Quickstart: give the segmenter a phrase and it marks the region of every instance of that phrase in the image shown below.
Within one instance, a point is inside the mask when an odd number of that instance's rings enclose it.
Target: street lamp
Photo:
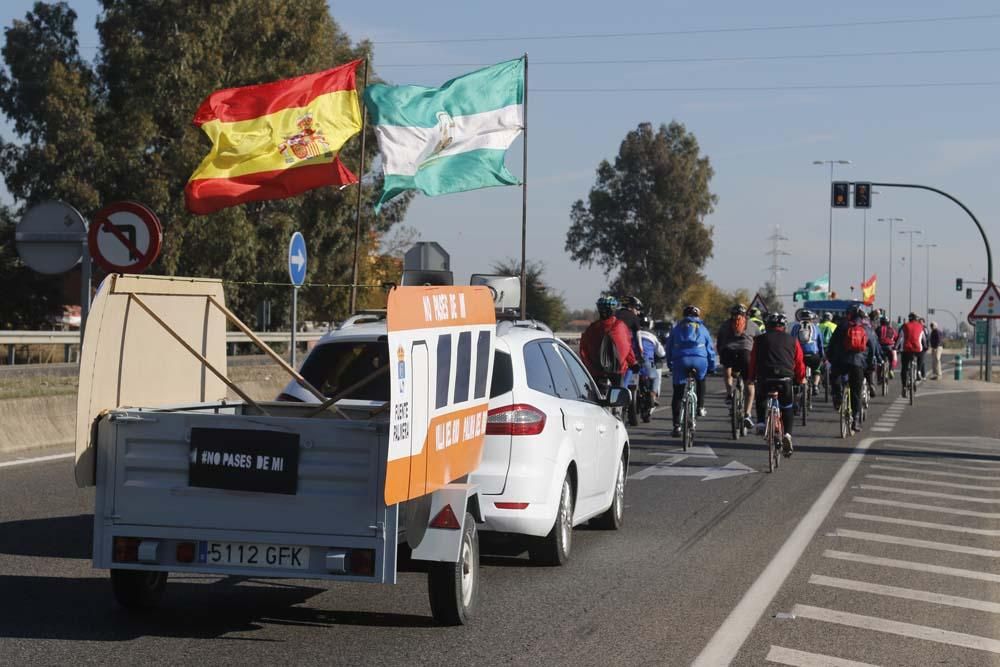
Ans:
[[[888,279],[889,291],[888,318],[892,321],[892,299],[893,253],[893,244],[894,234],[893,227],[895,222],[903,222],[905,218],[895,217],[878,218],[877,221],[890,223],[889,250],[889,281]]]
[[[902,230],[898,232],[902,235],[909,235],[910,248],[909,257],[909,304],[908,308],[909,312],[913,312],[912,298],[913,294],[913,236],[923,232],[919,230]]]
[[[829,222],[828,258],[828,271],[827,275],[828,285],[828,292],[832,292],[832,232],[833,228],[832,221],[833,206],[831,201],[830,205]],[[817,165],[829,164],[830,168],[830,180],[832,188],[833,176],[833,169],[835,164],[844,165],[852,164],[850,160],[814,160],[812,164]]]
[[[938,244],[918,244],[917,248],[926,248],[927,251],[926,256],[926,311],[930,309],[929,302],[930,268],[930,252],[931,248],[937,248]]]

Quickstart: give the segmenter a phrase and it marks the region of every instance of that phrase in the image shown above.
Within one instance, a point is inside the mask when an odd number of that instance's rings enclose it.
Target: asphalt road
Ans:
[[[396,587],[192,576],[171,578],[162,608],[146,616],[130,615],[113,604],[106,573],[89,567],[93,491],[75,488],[68,458],[16,465],[0,464],[0,664],[139,663],[209,664],[243,662],[406,665],[515,664],[630,665],[741,664],[1000,665],[1000,543],[1000,482],[1000,439],[994,420],[1000,393],[968,391],[981,385],[925,382],[913,408],[890,397],[877,399],[863,434],[841,441],[831,407],[821,406],[804,429],[796,426],[796,454],[773,475],[766,472],[766,450],[760,438],[729,439],[719,380],[710,381],[709,417],[699,421],[698,450],[681,460],[664,410],[632,433],[633,458],[626,493],[625,527],[617,534],[577,528],[572,562],[564,568],[538,567],[496,545],[483,558],[483,597],[479,616],[466,628],[438,628],[430,620],[424,574],[406,571]],[[857,662],[824,662],[816,656],[832,656]]]

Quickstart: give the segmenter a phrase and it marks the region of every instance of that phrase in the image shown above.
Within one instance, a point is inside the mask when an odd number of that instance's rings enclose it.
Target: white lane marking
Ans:
[[[884,433],[888,433],[892,432],[893,428],[891,427],[886,427],[877,425],[871,428],[872,432]]]
[[[916,503],[878,499],[863,497],[853,497],[852,502],[864,503],[871,504],[941,513],[990,519],[1000,519],[1000,513],[990,512],[983,512]]]
[[[927,549],[995,558],[1000,556],[1000,550],[972,547],[942,542],[932,541],[861,531],[856,531],[838,528],[834,532],[835,536],[865,541],[914,547]]]
[[[986,504],[1000,504],[1000,499],[988,498],[926,491],[895,487],[876,485],[860,484],[858,488],[873,491],[881,491],[889,493],[894,493],[917,496]]]
[[[968,470],[981,472],[992,471],[1000,472],[1000,462],[995,460],[983,459],[964,459],[962,460],[971,463],[977,463],[977,465],[964,465],[942,461],[921,456],[920,458],[911,458],[900,462],[906,465],[919,465],[931,467],[939,467]],[[896,459],[887,459],[884,457],[876,457],[876,460],[898,460]]]
[[[890,449],[936,453],[942,456],[952,456],[958,454],[977,456],[983,456],[987,454],[986,450],[954,449],[946,446],[932,447],[927,447],[915,445],[898,445],[889,444],[881,446]],[[974,461],[979,460],[986,462],[996,463],[997,459],[969,459]],[[1000,454],[1000,450],[996,453]]]
[[[800,618],[809,618],[814,620],[912,638],[995,653],[1000,653],[1000,640],[924,626],[875,617],[798,604],[793,607],[791,613]]]
[[[928,485],[930,486],[981,491],[1000,491],[1000,486],[987,486],[930,480],[908,477],[900,477],[891,475],[873,474],[869,474],[864,477],[870,479],[899,482]]]
[[[693,663],[691,667],[715,667],[731,663],[741,647],[789,575],[853,475],[864,456],[865,452],[876,439],[864,438],[856,447],[766,567],[717,630]]]
[[[0,462],[0,468],[12,467],[17,466],[50,461],[66,459],[74,456],[75,452],[70,452],[71,453],[58,454],[25,459],[19,459],[11,461]]]
[[[983,611],[1000,615],[1000,603],[943,594],[927,591],[885,585],[854,580],[823,576],[814,574],[809,578],[809,583],[841,589],[925,602],[942,605]]]
[[[904,466],[873,464],[868,467],[874,469],[908,473],[914,473],[924,475],[938,476],[989,481],[994,481],[999,478],[994,475],[976,475],[961,473],[954,473],[921,469],[909,468]]]
[[[823,552],[823,557],[866,564],[945,575],[969,579],[994,582],[1000,582],[1000,574],[935,565],[926,563],[871,556],[856,553],[831,550],[827,550]]]
[[[859,662],[826,655],[813,653],[772,645],[766,657],[766,661],[780,664],[796,667],[879,667],[870,663]]]
[[[866,521],[932,529],[953,532],[963,533],[986,536],[1000,536],[1000,530],[973,528],[961,526],[914,520],[852,512],[848,512],[843,515],[848,518]]]

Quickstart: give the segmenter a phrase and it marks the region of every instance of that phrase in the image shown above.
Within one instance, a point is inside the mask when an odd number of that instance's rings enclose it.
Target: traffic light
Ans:
[[[835,208],[846,208],[850,206],[849,197],[849,189],[850,184],[847,182],[832,182],[831,206]]]
[[[956,291],[957,291],[961,292],[963,288],[963,279],[961,278],[956,278]]]
[[[854,208],[860,208],[867,209],[871,208],[871,183],[855,183],[854,188]]]
[[[973,291],[971,287],[970,288],[966,288],[966,299],[970,301],[973,297]]]

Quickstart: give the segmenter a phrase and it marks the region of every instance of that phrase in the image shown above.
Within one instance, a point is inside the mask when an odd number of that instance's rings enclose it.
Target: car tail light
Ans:
[[[141,539],[130,537],[115,537],[113,540],[113,560],[116,562],[137,562],[139,546]]]
[[[177,544],[176,549],[176,561],[180,563],[193,563],[195,556],[195,544],[192,542],[182,542]]]
[[[543,432],[546,421],[546,414],[539,409],[527,404],[515,404],[493,409],[488,412],[486,435],[507,435],[516,436],[537,435]]]
[[[431,528],[461,530],[461,525],[450,505],[445,505],[429,524]]]
[[[374,576],[374,570],[375,560],[374,551],[369,549],[352,549],[349,554],[348,561],[350,573],[359,576]]]
[[[521,510],[526,509],[530,504],[526,502],[495,502],[494,505],[499,509],[517,510]]]

